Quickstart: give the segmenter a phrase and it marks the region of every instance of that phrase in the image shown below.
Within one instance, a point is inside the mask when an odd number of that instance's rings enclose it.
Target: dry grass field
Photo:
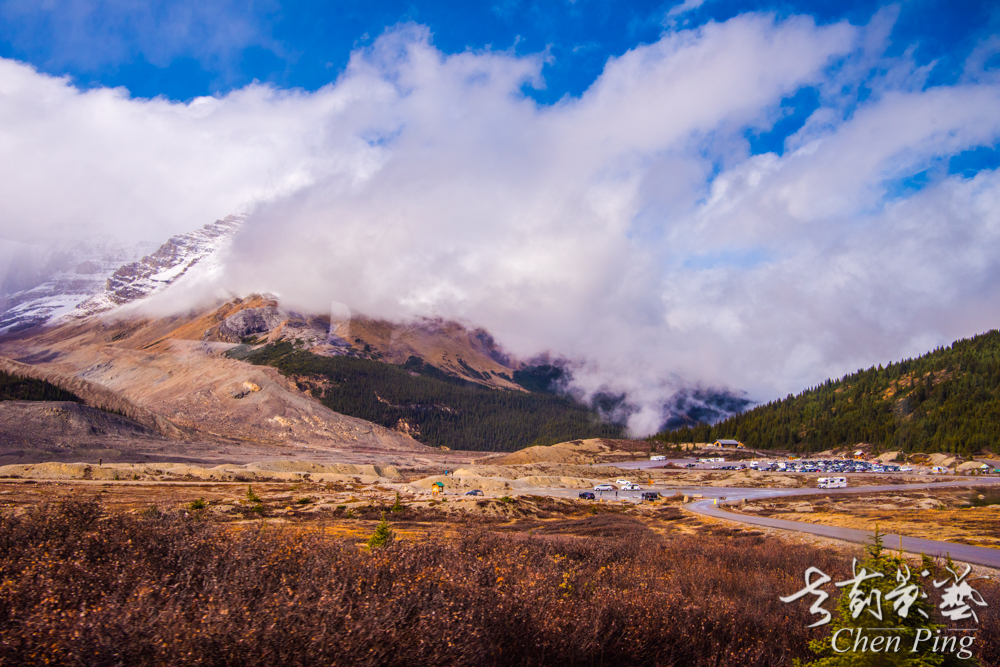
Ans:
[[[4,481],[0,493],[0,665],[603,665],[784,665],[809,656],[808,640],[824,636],[822,629],[809,630],[808,605],[782,604],[777,598],[801,588],[803,572],[812,565],[835,577],[848,578],[854,547],[818,548],[700,519],[680,510],[676,499],[643,506],[586,503],[542,497],[425,501],[378,489],[329,484],[131,484]],[[983,665],[1000,665],[1000,619],[985,613],[977,645]],[[364,544],[385,515],[397,537],[385,548],[369,549]],[[988,582],[977,586],[993,608],[1000,608],[1000,587]]]
[[[762,516],[771,516],[789,520],[870,530],[876,527],[885,532],[988,547],[1000,548],[1000,488],[960,488],[865,495],[832,495],[768,500],[739,506],[735,511]]]

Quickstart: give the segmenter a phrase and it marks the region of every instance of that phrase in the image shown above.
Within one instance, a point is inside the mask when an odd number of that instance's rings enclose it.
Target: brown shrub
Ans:
[[[779,665],[807,655],[806,642],[823,631],[808,631],[808,605],[785,605],[777,597],[801,588],[803,571],[812,564],[835,576],[846,575],[843,555],[756,537],[660,539],[647,530],[611,528],[612,515],[584,519],[593,537],[502,535],[477,530],[457,545],[401,542],[372,552],[321,535],[267,527],[234,530],[181,515],[104,515],[96,503],[73,503],[40,508],[19,518],[0,516],[0,664],[9,665],[568,665],[607,664],[654,665]],[[984,624],[980,642],[997,644],[997,626]],[[1000,596],[995,588],[981,589],[993,604]]]

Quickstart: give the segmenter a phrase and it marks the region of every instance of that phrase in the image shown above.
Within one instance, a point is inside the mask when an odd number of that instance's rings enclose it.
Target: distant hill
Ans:
[[[413,356],[403,365],[346,356],[322,356],[294,347],[292,343],[284,341],[254,350],[235,348],[226,355],[274,367],[333,411],[366,420],[408,434],[426,445],[456,449],[486,451],[512,451],[534,445],[548,445],[578,438],[620,438],[625,432],[625,425],[604,423],[597,412],[567,397],[550,394],[493,388],[451,376]]]
[[[996,448],[1000,442],[1000,332],[993,330],[969,339],[964,339],[917,358],[863,370],[763,405],[713,425],[703,423],[690,427],[664,431],[653,437],[664,442],[710,442],[720,438],[736,438],[753,448],[817,451],[864,442],[886,449],[910,452],[935,451],[970,454],[982,449]]]

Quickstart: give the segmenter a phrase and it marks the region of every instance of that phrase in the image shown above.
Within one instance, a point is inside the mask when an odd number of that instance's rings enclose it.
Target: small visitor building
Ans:
[[[722,439],[714,441],[711,446],[720,447],[726,447],[745,448],[744,444],[736,440],[728,439]]]

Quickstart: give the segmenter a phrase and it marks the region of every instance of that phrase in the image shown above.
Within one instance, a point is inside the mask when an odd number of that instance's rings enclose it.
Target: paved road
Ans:
[[[684,507],[698,514],[756,525],[801,532],[858,543],[867,542],[873,533],[868,531],[738,514],[725,511],[724,506],[744,499],[751,500],[792,496],[860,494],[977,486],[1000,485],[1000,478],[965,478],[957,481],[937,481],[924,483],[850,487],[841,489],[796,488],[792,489],[722,487],[675,487],[643,486],[643,490],[656,490],[665,495],[679,493],[691,496],[702,495]],[[903,550],[913,553],[925,553],[931,556],[950,556],[955,560],[983,565],[1000,569],[1000,549],[981,547],[902,536]],[[641,502],[641,491],[594,492],[598,498],[607,501],[630,500],[637,503]],[[544,488],[524,491],[560,497],[577,497],[580,489],[560,489]],[[897,548],[901,541],[898,534],[886,534],[883,541],[887,548]]]
[[[801,532],[858,543],[867,542],[874,533],[870,531],[730,513],[715,503],[721,493],[714,499],[708,498],[697,500],[685,506],[689,510],[703,515],[756,525]],[[796,495],[822,495],[912,490],[935,488],[999,485],[1000,479],[971,480],[918,484],[875,486],[825,490],[811,489],[756,489],[750,490],[726,489],[725,502],[738,502],[741,498],[758,499]],[[949,554],[954,560],[1000,568],[1000,549],[981,547],[902,536],[894,534],[886,534],[883,541],[887,548],[895,548],[901,543],[905,551],[943,557]]]
[[[641,491],[593,491],[598,498],[606,501],[625,500],[641,501],[641,494],[645,491],[657,491],[666,496],[677,494],[692,496],[698,495],[711,500],[737,501],[741,499],[753,500],[786,496],[876,493],[880,492],[944,488],[951,487],[967,487],[1000,484],[1000,478],[965,478],[955,481],[934,481],[909,484],[891,484],[872,486],[857,486],[839,489],[820,489],[813,487],[784,489],[780,488],[750,487],[665,486],[658,484],[641,484]],[[521,492],[570,498],[576,498],[582,489],[533,488],[520,490]]]

